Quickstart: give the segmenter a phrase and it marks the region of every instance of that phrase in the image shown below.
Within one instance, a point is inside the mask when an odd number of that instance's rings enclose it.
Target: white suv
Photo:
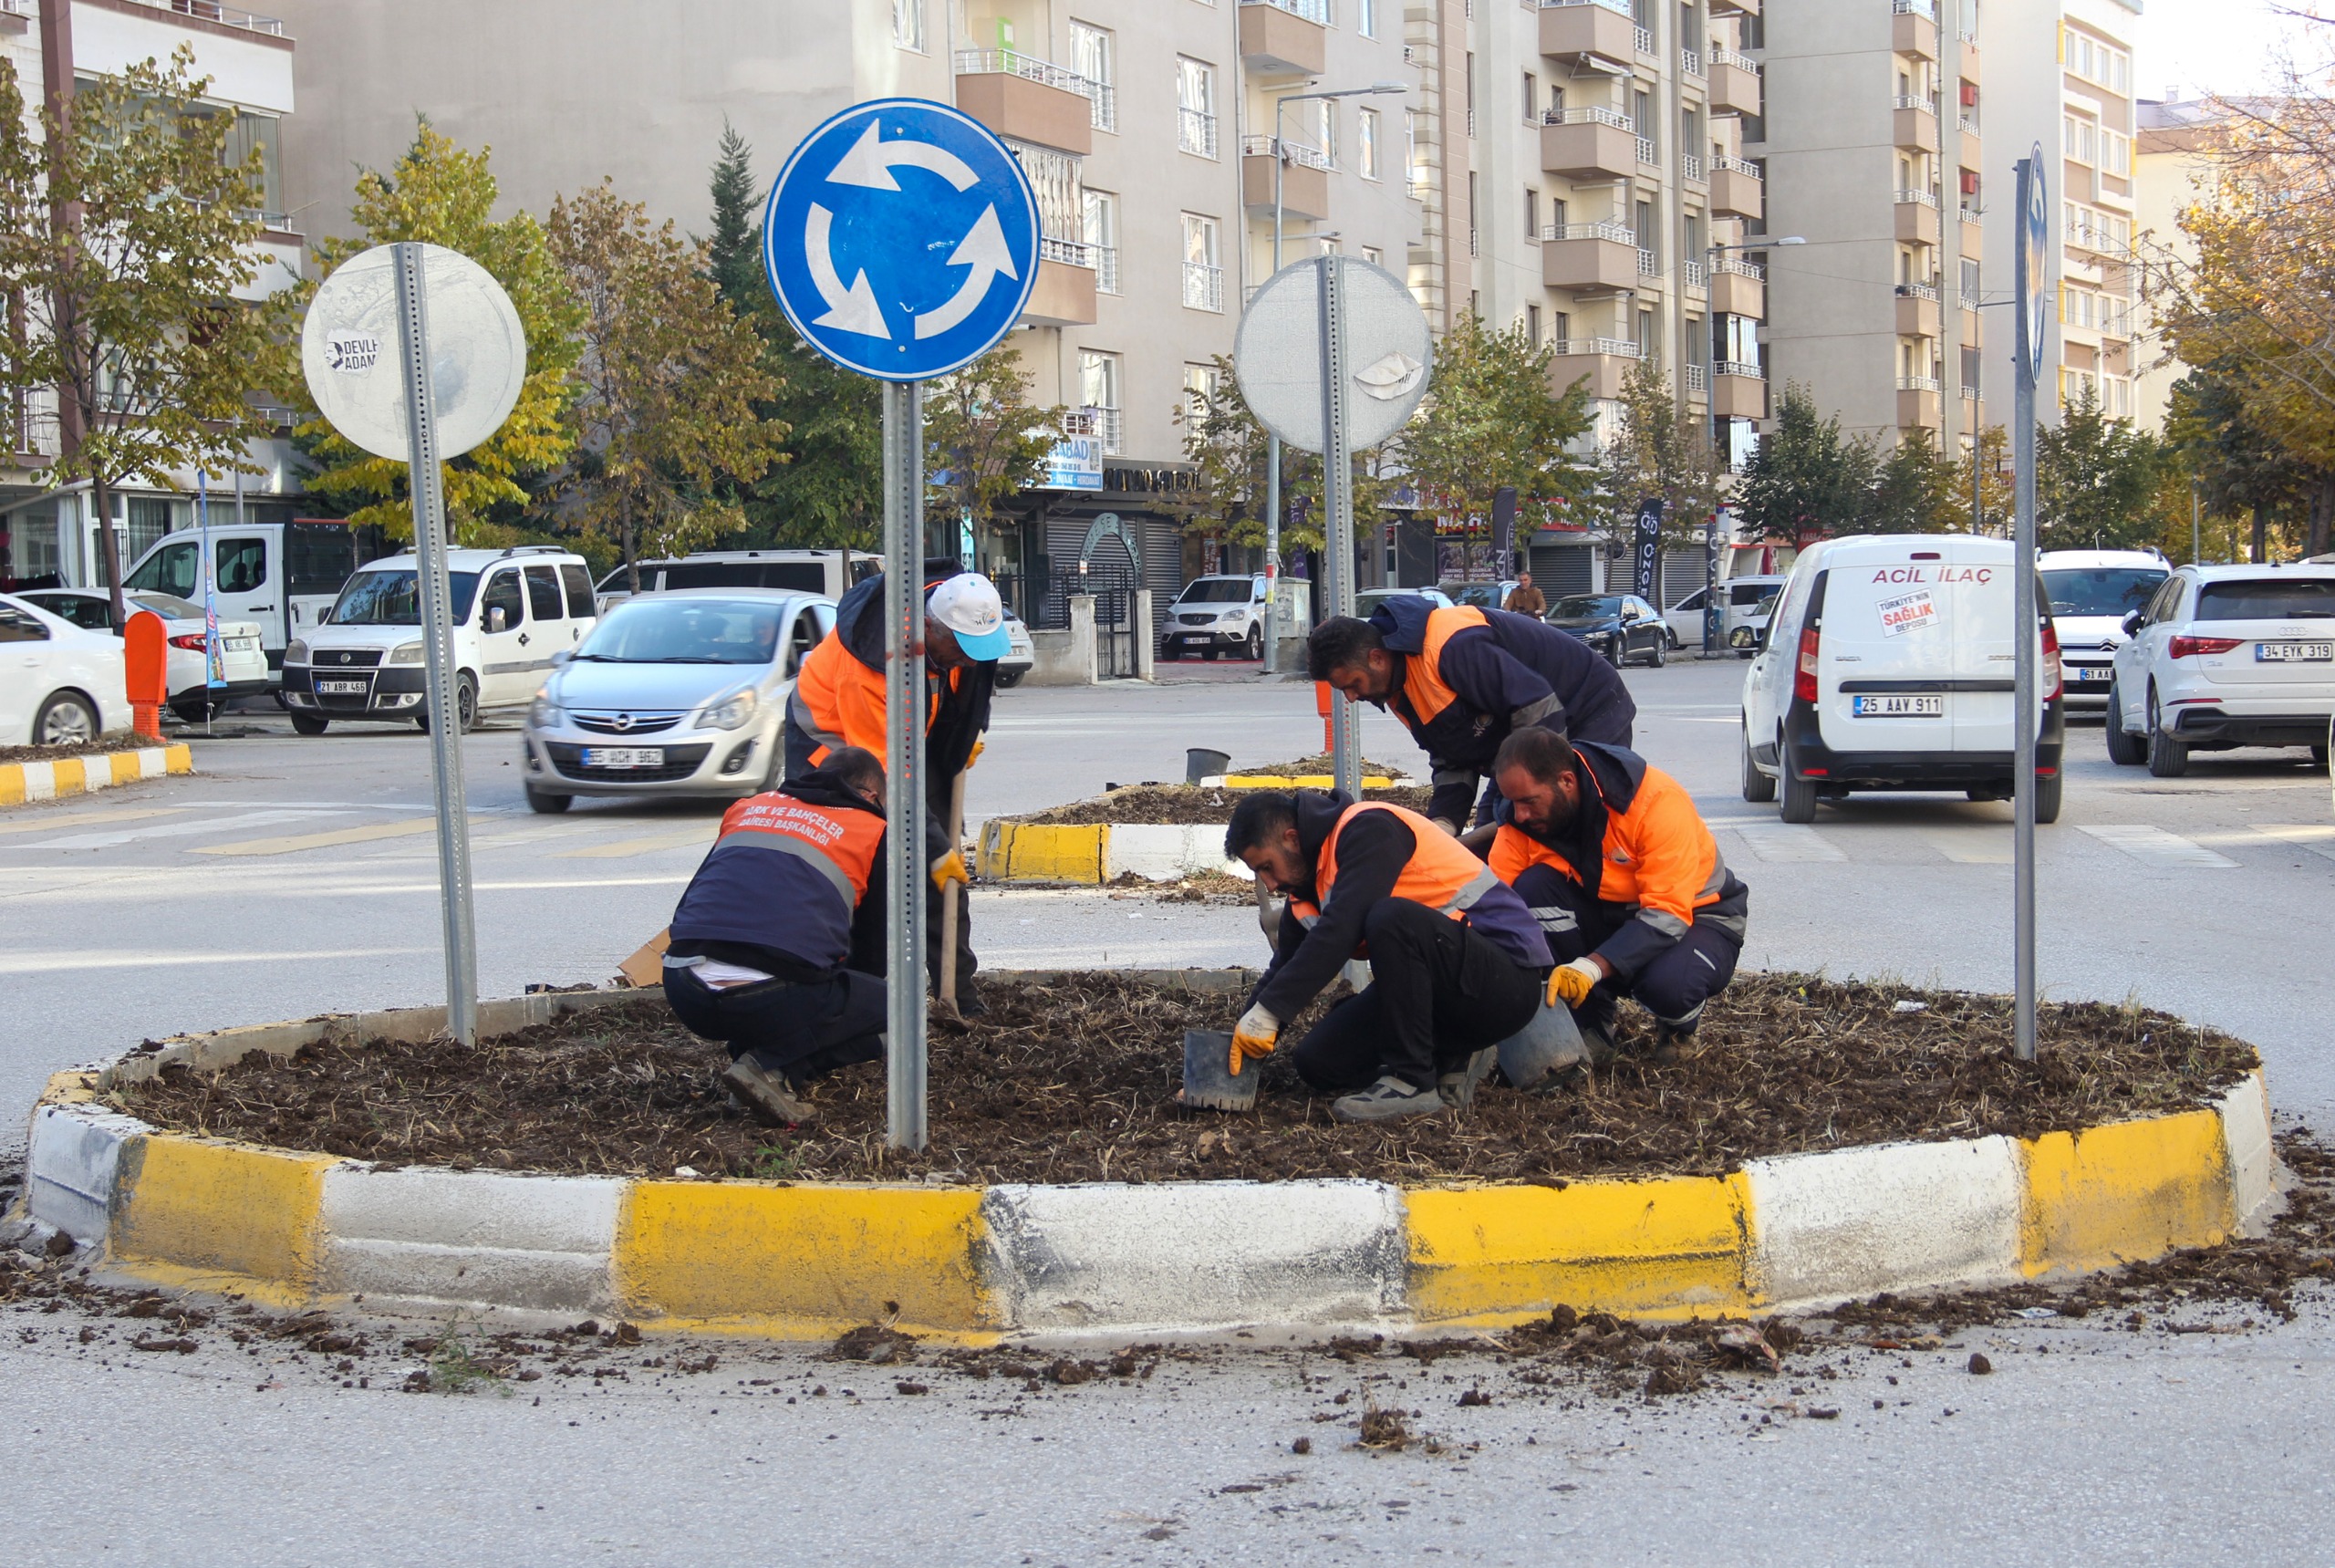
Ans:
[[[2115,651],[2107,728],[2108,754],[2119,764],[2146,763],[2156,777],[2185,774],[2191,751],[2250,746],[2308,746],[2319,766],[2327,763],[2330,715],[2335,713],[2335,564],[2306,563],[2292,566],[2246,565],[2178,567],[2143,608],[2128,616],[2122,627],[2130,640]]]
[[[2060,550],[2040,553],[2037,564],[2050,600],[2050,612],[2061,646],[2068,711],[2102,711],[2107,705],[2115,650],[2128,639],[2122,623],[2131,614],[2144,607],[2165,581],[2171,567],[2156,551]]]

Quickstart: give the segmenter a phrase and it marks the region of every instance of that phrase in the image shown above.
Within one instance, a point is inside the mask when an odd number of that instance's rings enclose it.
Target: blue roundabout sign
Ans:
[[[1037,278],[1040,229],[1034,193],[1013,152],[989,130],[951,106],[918,99],[887,99],[860,103],[822,123],[796,148],[773,187],[764,215],[763,256],[773,292],[791,321],[813,347],[843,367],[884,379],[908,382],[944,375],[975,359],[1003,337],[1022,312]]]

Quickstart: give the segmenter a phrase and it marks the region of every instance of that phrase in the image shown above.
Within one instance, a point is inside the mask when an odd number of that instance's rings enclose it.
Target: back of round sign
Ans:
[[[1323,417],[1320,316],[1322,257],[1290,263],[1260,287],[1243,315],[1235,346],[1235,369],[1243,398],[1261,422],[1290,446],[1317,453],[1327,444]],[[1346,403],[1349,443],[1356,452],[1376,446],[1406,424],[1426,393],[1432,362],[1432,341],[1426,317],[1406,285],[1385,269],[1356,258],[1342,258],[1349,392]]]
[[[346,440],[376,455],[405,462],[412,450],[400,352],[392,246],[381,244],[350,258],[324,281],[306,316],[302,338],[303,374],[319,411]],[[516,403],[526,372],[526,345],[516,310],[499,284],[480,265],[449,248],[426,244],[422,248],[431,382],[441,456],[450,458],[477,447],[498,430]]]

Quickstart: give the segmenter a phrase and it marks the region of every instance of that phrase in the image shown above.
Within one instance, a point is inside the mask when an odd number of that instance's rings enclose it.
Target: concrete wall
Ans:
[[[1069,628],[1031,631],[1034,658],[1033,667],[1025,680],[1031,685],[1094,685],[1098,680],[1095,625],[1095,600],[1091,595],[1074,595],[1069,599]]]

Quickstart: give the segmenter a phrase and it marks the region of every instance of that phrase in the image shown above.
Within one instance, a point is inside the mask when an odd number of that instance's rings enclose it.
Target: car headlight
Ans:
[[[740,691],[711,707],[700,718],[698,728],[740,729],[752,718],[758,707],[756,696],[752,688]]]
[[[305,665],[309,662],[309,648],[303,639],[293,639],[287,643],[284,656],[284,663]]]
[[[530,705],[527,721],[531,727],[546,728],[557,725],[562,720],[562,711],[558,702],[545,691],[539,691]]]
[[[398,646],[390,651],[384,662],[389,665],[408,666],[418,666],[425,663],[424,646],[420,640]]]

